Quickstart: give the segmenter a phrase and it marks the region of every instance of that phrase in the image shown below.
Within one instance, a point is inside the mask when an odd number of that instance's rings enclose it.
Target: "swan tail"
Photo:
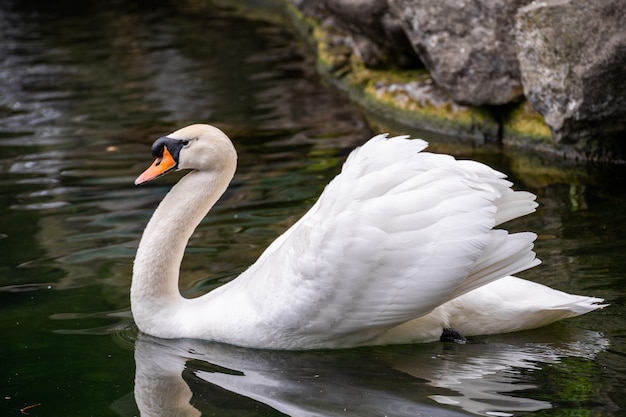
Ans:
[[[551,307],[550,310],[561,311],[565,311],[569,313],[566,318],[579,316],[595,310],[605,308],[610,304],[604,304],[604,299],[595,297],[575,295],[567,294],[575,298],[572,302],[556,306]]]
[[[564,318],[575,317],[597,309],[601,309],[607,306],[602,298],[573,294],[551,288],[547,286],[534,282],[514,277],[508,277],[493,283],[487,288],[493,290],[501,298],[507,302],[512,303],[516,303],[520,306],[528,306],[528,310],[542,311],[546,312],[550,311],[561,316],[560,318]]]
[[[562,320],[582,315],[607,306],[601,298],[570,294],[533,282],[512,276],[506,276],[462,295],[440,306],[427,315],[406,322],[387,331],[374,340],[374,344],[389,344],[438,341],[444,328],[452,328],[466,336],[474,336],[505,333],[534,329]]]
[[[544,326],[560,320],[579,316],[607,306],[602,298],[571,294],[551,288],[541,284],[511,276],[507,276],[465,294],[439,307],[448,320],[448,325],[468,336],[503,333],[532,329]]]

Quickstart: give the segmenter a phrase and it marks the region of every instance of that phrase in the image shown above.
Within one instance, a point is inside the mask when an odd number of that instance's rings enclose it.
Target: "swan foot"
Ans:
[[[442,333],[440,337],[440,342],[447,342],[459,344],[468,344],[467,339],[459,332],[453,329],[449,328],[444,328]]]

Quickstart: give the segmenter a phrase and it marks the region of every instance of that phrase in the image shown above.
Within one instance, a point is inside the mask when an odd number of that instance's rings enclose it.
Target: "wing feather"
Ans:
[[[532,244],[535,236],[529,233],[509,235],[505,230],[493,230],[495,225],[535,210],[533,194],[513,191],[504,175],[480,163],[456,160],[449,156],[423,152],[427,142],[398,137],[388,139],[383,135],[379,135],[351,153],[338,176],[329,184],[310,211],[270,246],[253,266],[234,282],[246,286],[251,304],[268,329],[278,326],[300,340],[309,338],[324,347],[324,340],[349,340],[353,345],[355,338],[372,338],[389,328],[428,313],[444,302],[496,279],[536,265]]]

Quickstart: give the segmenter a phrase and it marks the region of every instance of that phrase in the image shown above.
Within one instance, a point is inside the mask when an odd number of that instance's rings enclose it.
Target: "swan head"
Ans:
[[[151,149],[152,155],[156,158],[152,165],[147,169],[135,180],[135,184],[139,185],[152,180],[175,170],[188,169],[204,171],[230,172],[234,173],[237,157],[235,149],[229,138],[219,129],[213,126],[205,124],[194,124],[178,130],[166,136],[158,138],[153,144]]]

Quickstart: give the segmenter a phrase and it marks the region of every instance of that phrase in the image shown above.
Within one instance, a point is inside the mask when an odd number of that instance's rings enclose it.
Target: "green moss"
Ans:
[[[377,110],[385,115],[403,122],[412,127],[421,127],[443,133],[452,134],[463,137],[482,137],[489,136],[496,137],[498,133],[498,125],[496,120],[490,112],[481,108],[475,108],[457,105],[447,97],[441,97],[442,92],[435,87],[430,80],[422,81],[399,82],[391,80],[386,75],[373,78],[363,87],[361,101],[370,109]]]
[[[552,143],[552,138],[551,133],[542,116],[531,107],[529,103],[524,101],[513,105],[505,109],[502,121],[503,125],[503,136],[505,141],[517,141],[521,139],[526,140],[545,142]]]

